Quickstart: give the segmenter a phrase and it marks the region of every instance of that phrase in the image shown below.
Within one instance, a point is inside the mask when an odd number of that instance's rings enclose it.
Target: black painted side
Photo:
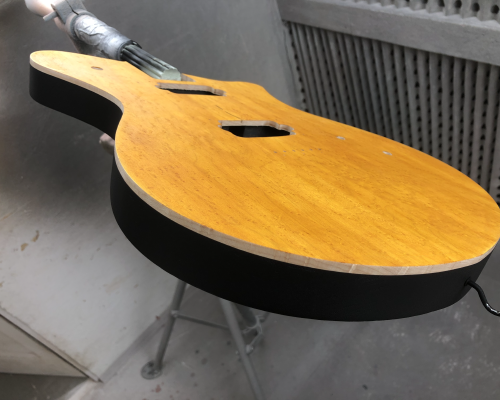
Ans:
[[[134,246],[154,263],[175,276],[201,289],[220,297],[255,308],[281,314],[305,318],[344,321],[360,321],[394,319],[423,314],[452,305],[463,297],[471,288],[463,284],[469,279],[476,280],[487,261],[488,257],[476,265],[440,273],[405,276],[380,276],[351,274],[319,270],[280,262],[241,251],[198,234],[174,222],[157,212],[138,197],[125,182],[114,163],[111,184],[111,203],[115,217],[121,229]]]
[[[87,123],[93,126],[114,138],[117,127],[122,116],[122,111],[117,105],[104,97],[89,90],[63,80],[44,73],[30,65],[30,94],[33,99],[41,104]]]

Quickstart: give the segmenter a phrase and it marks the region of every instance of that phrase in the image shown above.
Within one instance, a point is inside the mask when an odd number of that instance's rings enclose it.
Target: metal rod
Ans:
[[[233,303],[236,308],[239,312],[248,328],[252,328],[259,324],[259,320],[250,308],[246,306],[235,303]]]
[[[149,362],[142,368],[141,373],[142,377],[146,379],[153,379],[160,375],[162,370],[162,363],[176,319],[175,314],[179,310],[186,286],[185,282],[179,279],[175,291],[169,314],[156,356],[154,361]]]
[[[488,310],[487,311],[496,316],[500,316],[500,311],[498,311],[491,307],[491,306],[488,302],[484,292],[482,288],[476,283],[474,282],[470,279],[468,279],[465,284],[470,286],[476,290],[484,307]]]
[[[157,69],[158,71],[163,72],[166,68],[165,66],[156,61],[156,59],[148,53],[142,49],[134,45],[130,45],[132,46],[127,46],[126,49],[127,50],[131,53],[140,58],[147,60],[147,62]]]
[[[157,76],[157,77],[161,77],[161,75],[163,71],[161,71],[149,64],[136,55],[129,51],[129,49],[125,48],[122,52],[122,57],[126,59],[128,61],[130,59],[143,68],[149,72],[151,72]]]
[[[257,400],[264,400],[265,398],[256,376],[253,366],[249,357],[246,352],[246,348],[234,311],[230,302],[224,299],[219,298],[220,303],[228,324],[232,336],[237,348],[247,376],[252,388],[254,395]]]
[[[173,314],[174,318],[181,319],[201,324],[208,326],[226,330],[230,330],[227,326],[200,319],[193,317],[177,313],[177,312],[172,311],[172,316]]]
[[[262,324],[264,322],[266,321],[270,314],[270,312],[264,312],[264,313],[257,316]]]

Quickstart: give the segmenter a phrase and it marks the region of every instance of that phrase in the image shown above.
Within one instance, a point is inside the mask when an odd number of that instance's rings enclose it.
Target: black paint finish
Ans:
[[[159,267],[194,286],[220,297],[255,308],[281,314],[305,318],[344,321],[364,321],[402,318],[426,313],[450,306],[462,298],[471,288],[464,284],[469,280],[476,281],[489,257],[472,266],[440,273],[404,276],[383,276],[351,274],[319,270],[276,261],[244,252],[205,237],[179,225],[160,214],[139,198],[128,186],[113,163],[111,187],[111,203],[115,217],[121,229],[134,246]],[[30,95],[42,104],[93,125],[113,137],[122,115],[121,109],[109,100],[91,91],[43,73],[31,67],[30,82]]]
[[[44,73],[30,65],[30,94],[33,99],[41,104],[87,123],[93,126],[114,138],[116,130],[123,113],[117,105],[104,97],[89,90],[63,80]]]

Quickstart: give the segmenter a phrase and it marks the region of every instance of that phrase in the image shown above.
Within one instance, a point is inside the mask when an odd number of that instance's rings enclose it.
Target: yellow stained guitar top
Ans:
[[[44,51],[31,54],[31,65],[41,71],[98,93],[120,106],[124,112],[116,134],[115,156],[120,172],[130,187],[146,202],[165,216],[190,229],[215,240],[257,255],[314,268],[360,274],[387,275],[422,274],[449,270],[477,263],[491,251],[500,237],[500,210],[488,193],[465,175],[437,159],[404,145],[371,133],[303,112],[281,103],[259,86],[241,82],[226,82],[194,77],[192,82],[162,81],[164,87],[207,86],[223,96],[205,96],[173,93],[157,87],[159,82],[126,63],[70,53]],[[222,129],[219,125],[236,124],[242,121],[269,121],[293,128],[293,135],[278,137],[242,138]]]

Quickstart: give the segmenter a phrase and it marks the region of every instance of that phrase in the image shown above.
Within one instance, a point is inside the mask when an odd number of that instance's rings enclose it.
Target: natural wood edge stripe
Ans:
[[[225,234],[199,224],[173,211],[151,197],[130,177],[121,164],[117,151],[115,146],[115,160],[119,171],[128,186],[144,201],[150,206],[164,216],[184,227],[213,240],[252,254],[300,266],[331,271],[367,275],[416,275],[449,271],[478,263],[494,250],[496,244],[483,255],[470,259],[451,263],[423,266],[403,266],[399,267],[387,266],[375,266],[343,263],[312,258],[283,252],[254,244]]]

